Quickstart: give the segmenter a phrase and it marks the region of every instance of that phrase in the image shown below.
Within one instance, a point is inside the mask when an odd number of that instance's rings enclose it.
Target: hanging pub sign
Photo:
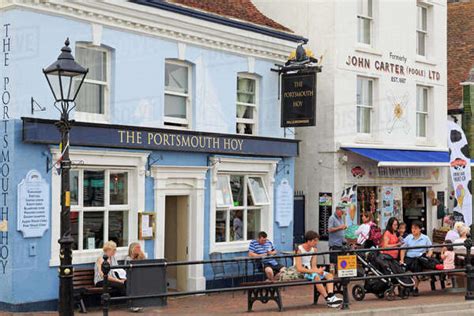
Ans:
[[[313,126],[315,125],[316,96],[316,72],[312,71],[304,71],[306,72],[288,73],[283,73],[282,76],[281,103],[281,127],[290,127]]]

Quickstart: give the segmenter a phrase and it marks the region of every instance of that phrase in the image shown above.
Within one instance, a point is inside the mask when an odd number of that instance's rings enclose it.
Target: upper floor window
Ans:
[[[416,115],[416,136],[423,138],[427,136],[428,108],[429,110],[429,94],[430,88],[422,86],[417,86],[417,92]]]
[[[357,133],[367,134],[371,134],[371,125],[373,106],[373,92],[374,80],[369,78],[361,77],[357,77]]]
[[[187,128],[190,127],[191,117],[191,94],[190,90],[191,84],[191,66],[183,62],[172,60],[167,60],[165,66],[165,90],[164,113],[164,125],[183,127]]]
[[[257,82],[256,78],[242,74],[237,77],[237,93],[236,126],[236,132],[239,134],[256,134],[257,118]]]
[[[86,68],[89,68],[89,71],[80,90],[76,100],[76,110],[79,119],[93,119],[105,120],[108,110],[110,83],[110,51],[106,48],[84,44],[77,44],[75,52],[77,62]]]
[[[426,46],[428,30],[427,23],[427,19],[428,11],[427,7],[426,7],[419,5],[417,7],[417,30],[416,28],[417,36],[417,43],[416,47],[417,49],[417,55],[424,56],[426,56]]]
[[[373,11],[372,0],[358,0],[358,11],[357,15],[358,21],[358,42],[363,44],[372,45],[372,35],[373,15]]]

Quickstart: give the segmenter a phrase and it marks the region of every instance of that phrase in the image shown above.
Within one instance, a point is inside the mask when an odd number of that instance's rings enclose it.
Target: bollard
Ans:
[[[102,270],[104,280],[103,281],[103,293],[101,297],[101,301],[103,308],[103,314],[104,316],[108,316],[109,307],[110,301],[110,293],[108,293],[108,277],[110,270],[110,264],[108,261],[108,256],[104,254],[103,257],[103,262],[101,268],[101,272]]]
[[[349,294],[348,292],[349,278],[342,278],[341,281],[341,283],[343,287],[343,301],[341,309],[346,310],[344,309],[349,309]]]
[[[466,268],[466,291],[465,300],[474,300],[474,270],[472,266],[471,259],[471,254],[472,240],[471,238],[467,238],[464,243],[464,245],[466,248],[465,266]]]

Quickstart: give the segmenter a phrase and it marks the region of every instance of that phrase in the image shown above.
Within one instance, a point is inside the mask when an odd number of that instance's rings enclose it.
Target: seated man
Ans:
[[[249,250],[249,257],[265,257],[273,255],[277,253],[271,241],[267,239],[267,234],[261,230],[258,235],[258,239],[250,241]],[[266,258],[262,260],[263,264],[264,271],[266,275],[268,280],[277,280],[280,272],[284,271],[285,267],[277,262],[277,260],[270,258]]]
[[[333,274],[326,272],[324,267],[317,268],[317,255],[309,255],[307,256],[295,257],[295,265],[298,272],[303,273],[305,278],[310,281],[331,280],[333,279]],[[317,284],[316,287],[318,291],[326,300],[328,307],[338,308],[342,302],[342,299],[338,298],[333,292],[334,287],[334,283],[326,283],[327,291],[323,284]],[[309,231],[305,233],[305,243],[298,246],[297,253],[298,254],[316,253],[317,249],[316,246],[319,240],[319,234],[313,231]]]
[[[426,254],[428,258],[432,256],[432,249],[428,248],[409,249],[407,250],[401,250],[400,261],[402,264],[406,264],[408,270],[415,272],[422,272],[422,267],[421,263],[418,259]],[[411,233],[404,240],[404,247],[426,246],[430,246],[432,245],[431,241],[429,237],[421,233],[422,222],[414,220],[411,225]],[[413,296],[418,296],[419,294],[418,287],[419,283],[419,279],[415,277],[415,285],[413,291]]]

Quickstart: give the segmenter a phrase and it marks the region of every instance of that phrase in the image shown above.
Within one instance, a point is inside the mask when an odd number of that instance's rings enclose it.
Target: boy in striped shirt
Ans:
[[[269,256],[276,255],[277,252],[274,247],[271,241],[267,239],[267,234],[263,231],[258,233],[258,240],[251,240],[249,247],[249,257],[265,257]],[[285,267],[277,262],[277,260],[270,258],[266,258],[262,260],[263,268],[268,280],[277,280],[280,273],[284,271]]]

